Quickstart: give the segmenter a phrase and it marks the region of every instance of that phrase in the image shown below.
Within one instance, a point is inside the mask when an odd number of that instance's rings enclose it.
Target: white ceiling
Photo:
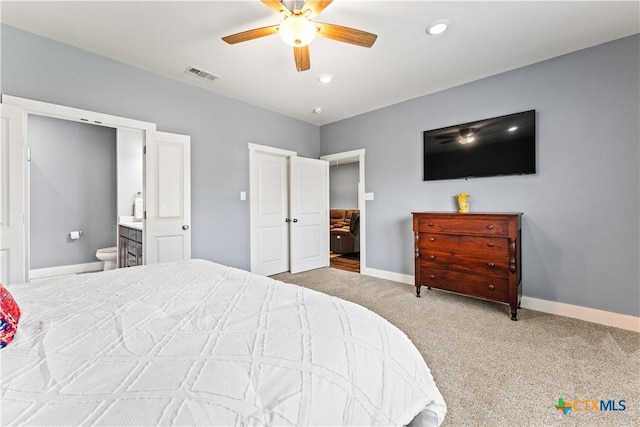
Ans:
[[[92,1],[42,2],[1,0],[0,19],[4,23],[189,84],[317,125],[329,123],[468,82],[640,32],[640,1],[496,1],[334,1],[314,20],[356,28],[378,34],[377,42],[369,49],[317,37],[310,46],[311,70],[300,73],[296,72],[291,48],[283,43],[277,34],[230,46],[221,40],[223,36],[281,22],[278,14],[257,0],[213,1]],[[450,30],[439,36],[427,36],[426,26],[439,18],[451,20]],[[191,65],[223,77],[213,82],[204,82],[183,73]],[[316,78],[325,72],[336,77],[330,85],[320,84]],[[315,107],[322,107],[322,114],[312,113]],[[291,8],[294,2],[284,1]]]

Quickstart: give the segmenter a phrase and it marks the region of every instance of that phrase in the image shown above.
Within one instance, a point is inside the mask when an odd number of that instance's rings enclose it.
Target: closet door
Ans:
[[[3,104],[0,107],[1,122],[0,127],[0,259],[0,284],[24,283],[27,279],[26,272],[26,206],[25,190],[27,171],[26,145],[24,135],[24,112],[19,108]]]
[[[146,137],[144,169],[145,182],[144,197],[145,213],[146,217],[144,229],[143,260],[144,264],[150,264],[191,259],[191,231],[190,227],[191,217],[190,180],[190,136],[153,131],[148,131]]]
[[[251,232],[251,272],[258,274],[268,276],[289,270],[289,199],[288,195],[289,175],[288,153],[275,153],[252,150],[250,156],[251,170],[250,174]]]
[[[325,160],[297,157],[290,157],[290,164],[290,230],[291,242],[290,246],[291,274],[327,266],[329,265],[329,193],[328,189],[329,163]]]

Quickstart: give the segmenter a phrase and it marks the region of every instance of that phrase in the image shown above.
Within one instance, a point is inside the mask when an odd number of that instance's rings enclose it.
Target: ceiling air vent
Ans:
[[[213,81],[222,77],[220,76],[201,69],[199,69],[195,67],[188,67],[185,71],[186,74],[200,78],[205,80],[212,81]]]

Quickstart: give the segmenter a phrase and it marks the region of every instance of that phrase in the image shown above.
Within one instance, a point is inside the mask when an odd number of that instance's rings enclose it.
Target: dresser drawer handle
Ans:
[[[487,263],[488,267],[493,268],[495,267],[495,263],[493,262],[489,262]]]
[[[434,237],[430,237],[429,240],[431,242],[435,242],[436,238]]]
[[[436,277],[436,275],[434,274],[430,274],[429,278],[431,279],[435,279]]]
[[[489,224],[487,227],[487,229],[492,230],[494,229],[494,225],[493,224]]]
[[[435,260],[436,256],[432,254],[427,257],[431,260]]]
[[[488,287],[489,290],[494,290],[495,288],[496,287],[492,284],[491,283]]]
[[[487,243],[487,246],[490,247],[494,247],[495,245],[495,243],[494,242],[491,242]]]
[[[431,227],[435,226],[434,225],[434,222],[431,221],[427,224]]]

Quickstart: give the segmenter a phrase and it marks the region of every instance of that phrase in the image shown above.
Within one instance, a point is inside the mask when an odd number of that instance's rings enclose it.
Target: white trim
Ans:
[[[98,261],[89,263],[70,265],[36,269],[29,270],[29,274],[30,280],[56,276],[59,276],[71,274],[77,274],[90,272],[103,271],[104,261]]]
[[[122,117],[59,105],[2,94],[2,103],[15,106],[21,108],[28,114],[33,114],[101,126],[142,130],[156,130],[156,124]]]
[[[526,309],[533,310],[555,315],[578,319],[602,325],[609,326],[636,332],[640,332],[640,317],[632,316],[590,308],[536,298],[523,296],[521,300],[521,307]],[[415,284],[414,276],[370,268],[361,270],[361,274],[407,284],[411,285]]]
[[[248,143],[248,148],[251,152],[256,151],[260,151],[269,153],[283,156],[292,157],[297,156],[297,152],[288,150],[271,147],[252,143]]]
[[[361,268],[361,274],[362,274],[374,277],[393,281],[407,284],[412,285],[415,283],[413,275],[409,275],[382,270],[371,268]]]
[[[536,298],[523,296],[521,302],[522,308],[534,310],[551,314],[573,318],[603,325],[615,327],[636,332],[640,332],[640,317],[616,313],[590,308]]]

